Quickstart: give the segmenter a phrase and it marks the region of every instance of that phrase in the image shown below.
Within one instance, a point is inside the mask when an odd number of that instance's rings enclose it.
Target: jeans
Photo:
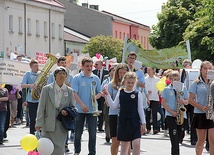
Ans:
[[[0,111],[0,140],[2,143],[4,136],[5,123],[6,121],[7,111]]]
[[[29,111],[30,125],[30,134],[33,134],[34,136],[35,132],[35,128],[36,118],[38,105],[38,101],[37,103],[28,102]]]
[[[80,153],[81,151],[81,138],[83,131],[85,120],[86,118],[88,126],[89,139],[88,146],[89,154],[87,155],[95,155],[96,153],[96,134],[97,120],[97,116],[93,116],[93,114],[89,114],[79,113],[75,119],[76,123],[75,130],[75,138],[74,143],[75,153]]]

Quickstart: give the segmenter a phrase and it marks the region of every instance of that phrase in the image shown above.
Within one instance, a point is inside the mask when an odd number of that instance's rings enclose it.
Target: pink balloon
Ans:
[[[28,151],[28,155],[42,155],[38,152],[34,151],[30,151],[29,153]]]

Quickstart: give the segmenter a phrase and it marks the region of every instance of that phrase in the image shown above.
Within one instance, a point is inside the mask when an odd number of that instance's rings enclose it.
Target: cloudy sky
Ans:
[[[99,9],[100,11],[104,10],[118,15],[135,21],[149,26],[151,27],[152,25],[157,23],[158,21],[156,15],[161,12],[161,8],[162,4],[167,2],[167,0],[79,0],[79,4],[84,3],[89,3],[89,5],[99,5]]]

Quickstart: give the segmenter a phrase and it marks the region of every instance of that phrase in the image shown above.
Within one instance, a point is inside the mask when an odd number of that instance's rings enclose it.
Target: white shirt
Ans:
[[[60,88],[56,82],[54,84],[55,98],[55,104],[57,109],[61,103],[60,102],[62,98],[63,93],[63,89],[64,91],[66,89],[66,85],[64,83],[61,88]]]
[[[158,89],[156,87],[156,83],[159,82],[160,78],[156,77],[157,76],[149,77],[151,76],[147,76],[146,75],[145,80],[147,91],[151,91],[150,95],[148,92],[149,96],[149,100],[158,101],[159,101]]]

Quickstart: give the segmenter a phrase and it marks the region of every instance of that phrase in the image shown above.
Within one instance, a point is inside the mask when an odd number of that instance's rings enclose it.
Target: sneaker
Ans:
[[[166,130],[164,130],[164,136],[167,137],[168,137],[168,131]]]

